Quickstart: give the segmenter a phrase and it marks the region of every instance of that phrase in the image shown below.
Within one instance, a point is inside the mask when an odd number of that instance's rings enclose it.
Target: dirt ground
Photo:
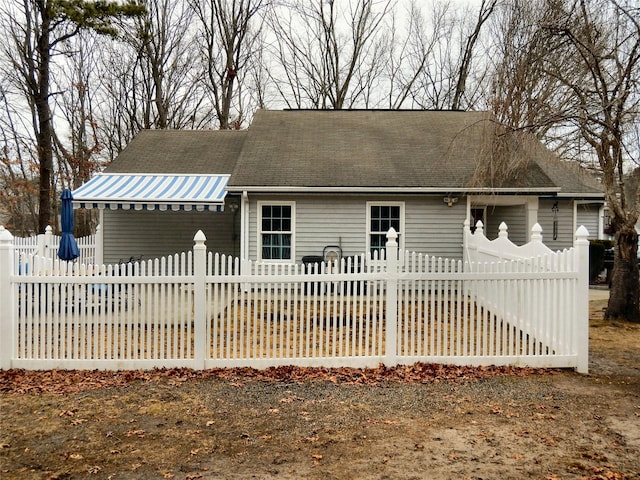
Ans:
[[[436,366],[417,366],[389,371],[331,371],[279,369],[261,374],[245,370],[198,373],[181,370],[172,371],[104,373],[0,371],[0,478],[5,479],[272,479],[423,479],[640,479],[640,325],[606,323],[601,319],[606,297],[595,292],[591,305],[590,375],[581,375],[571,371],[445,368]]]

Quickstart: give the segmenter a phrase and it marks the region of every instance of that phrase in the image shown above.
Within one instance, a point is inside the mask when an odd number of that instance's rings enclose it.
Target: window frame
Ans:
[[[405,201],[366,201],[366,251],[373,259],[373,255],[371,251],[371,236],[374,234],[380,234],[380,232],[372,232],[371,227],[372,212],[372,207],[381,206],[399,207],[399,216],[400,230],[397,231],[398,237],[398,246],[399,250],[404,250],[405,246],[406,229],[405,214]]]
[[[262,262],[277,263],[294,263],[296,258],[295,245],[295,236],[296,202],[294,201],[257,201],[257,248],[257,260]],[[266,206],[270,207],[277,206],[289,206],[291,209],[291,230],[287,231],[263,231],[262,226],[263,214],[262,209]],[[291,254],[290,258],[275,259],[267,258],[263,258],[263,235],[276,233],[291,234],[291,241],[290,250]]]

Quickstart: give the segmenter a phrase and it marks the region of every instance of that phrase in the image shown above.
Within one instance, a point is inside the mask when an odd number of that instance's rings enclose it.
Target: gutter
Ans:
[[[455,192],[462,194],[470,194],[474,193],[489,194],[495,194],[499,193],[525,195],[531,193],[545,193],[559,195],[561,187],[536,187],[524,189],[520,188],[499,188],[499,189],[483,187],[464,188],[464,187],[447,188],[437,187],[321,187],[299,186],[232,186],[227,185],[227,191],[231,193],[240,193],[244,192],[257,193],[420,193],[449,194]],[[585,196],[585,194],[580,194],[580,196]]]
[[[557,196],[558,197],[575,198],[573,199],[581,198],[600,199],[604,199],[604,193],[561,193],[557,194]]]

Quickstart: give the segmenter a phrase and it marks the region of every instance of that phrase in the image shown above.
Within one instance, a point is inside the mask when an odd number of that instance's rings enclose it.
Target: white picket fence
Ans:
[[[13,241],[15,250],[25,263],[29,257],[36,256],[56,260],[61,237],[60,235],[54,235],[53,230],[51,226],[47,226],[44,234],[40,234],[29,237],[14,237]],[[95,234],[88,236],[77,238],[76,239],[80,253],[80,257],[76,261],[87,264],[102,264],[102,252],[100,226],[99,224]]]
[[[315,266],[250,262],[207,252],[203,232],[195,234],[193,252],[133,264],[98,266],[33,258],[29,269],[20,269],[10,233],[0,227],[0,302],[7,307],[0,323],[0,368],[132,369],[179,366],[197,368],[244,366],[263,368],[280,365],[369,367],[423,362],[468,365],[512,365],[542,367],[570,367],[586,373],[588,366],[588,243],[585,228],[578,229],[574,249],[523,259],[493,262],[447,260],[422,254],[398,252],[395,231],[389,231],[386,260],[357,257]],[[473,236],[465,225],[465,245],[471,256],[492,251],[480,228]]]

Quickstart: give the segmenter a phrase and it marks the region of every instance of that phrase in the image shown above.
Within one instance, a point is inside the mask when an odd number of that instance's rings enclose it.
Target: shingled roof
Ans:
[[[130,173],[185,174],[231,174],[237,162],[247,131],[197,131],[175,130],[143,130],[133,139],[110,165],[105,169],[105,173]]]
[[[373,110],[315,110],[273,111],[261,110],[256,113],[229,184],[229,190],[340,190],[344,189],[390,191],[490,191],[549,192],[569,191],[573,193],[600,194],[600,190],[595,183],[580,180],[580,175],[565,173],[560,161],[538,142],[536,148],[522,149],[521,155],[528,155],[526,167],[508,177],[497,175],[499,182],[491,185],[477,183],[478,165],[489,161],[496,125],[488,112]],[[551,156],[558,165],[549,166]]]
[[[534,147],[515,151],[515,155],[527,156],[526,168],[509,175],[496,175],[490,183],[478,178],[478,166],[490,161],[492,141],[495,137],[495,123],[487,112],[374,110],[293,110],[275,111],[261,110],[256,113],[249,129],[242,131],[199,131],[149,130],[140,132],[104,173],[155,173],[230,174],[227,191],[372,191],[477,192],[481,191],[523,193],[530,192],[597,196],[603,193],[597,182],[561,161],[536,140]]]

